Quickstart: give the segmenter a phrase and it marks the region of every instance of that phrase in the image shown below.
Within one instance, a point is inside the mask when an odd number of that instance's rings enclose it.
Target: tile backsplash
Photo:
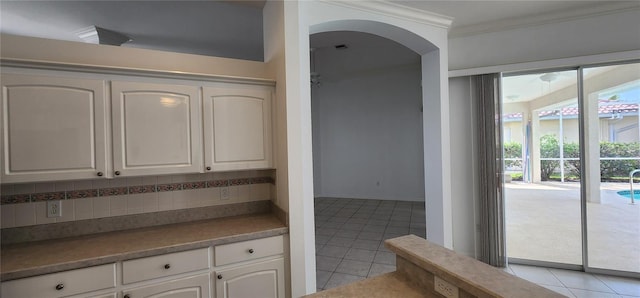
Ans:
[[[83,180],[49,183],[11,184],[1,185],[1,228],[8,228],[64,222],[162,211],[175,210],[272,199],[275,170],[260,170],[201,174],[120,178],[113,179]],[[46,203],[51,200],[61,200],[61,217],[46,218]],[[228,190],[228,198],[221,196],[222,189]]]

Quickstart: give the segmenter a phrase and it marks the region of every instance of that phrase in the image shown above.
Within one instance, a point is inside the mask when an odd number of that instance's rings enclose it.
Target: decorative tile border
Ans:
[[[66,198],[69,199],[79,199],[84,198],[97,197],[99,192],[98,193],[98,189],[91,189],[87,190],[82,190],[68,191],[66,194]],[[4,197],[2,203],[3,205],[4,203]]]
[[[0,201],[1,205],[10,204],[25,203],[54,200],[75,199],[97,197],[102,197],[131,194],[140,194],[158,192],[176,191],[198,189],[223,187],[266,183],[275,184],[274,178],[268,177],[258,177],[254,178],[245,178],[203,181],[150,185],[140,185],[125,187],[120,187],[93,189],[53,192],[1,196]]]

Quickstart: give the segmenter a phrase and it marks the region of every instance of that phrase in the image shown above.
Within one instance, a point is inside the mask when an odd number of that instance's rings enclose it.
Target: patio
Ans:
[[[507,244],[507,254],[513,258],[573,264],[582,264],[579,182],[553,182],[531,183],[513,182],[505,184]],[[587,203],[589,266],[593,268],[610,269],[623,271],[640,272],[640,200],[636,199],[636,205],[631,205],[629,199],[620,196],[615,192],[629,189],[629,183],[602,183],[600,187],[601,203]]]

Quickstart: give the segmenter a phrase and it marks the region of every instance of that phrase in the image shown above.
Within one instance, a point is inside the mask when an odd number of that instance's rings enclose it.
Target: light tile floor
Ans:
[[[383,240],[409,234],[425,237],[425,218],[424,203],[399,201],[325,198],[315,198],[317,290],[328,289],[395,270],[395,255],[384,247]],[[634,279],[592,274],[574,271],[519,265],[510,265],[505,271],[570,297],[596,297],[600,298],[613,297],[640,297],[640,280]]]

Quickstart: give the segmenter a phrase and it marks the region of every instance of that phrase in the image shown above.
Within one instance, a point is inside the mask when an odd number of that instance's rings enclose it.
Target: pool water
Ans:
[[[619,194],[619,195],[627,198],[631,198],[631,192],[630,190],[626,190],[624,191],[618,191],[617,194]],[[634,190],[634,199],[636,199],[640,200],[640,190]]]

